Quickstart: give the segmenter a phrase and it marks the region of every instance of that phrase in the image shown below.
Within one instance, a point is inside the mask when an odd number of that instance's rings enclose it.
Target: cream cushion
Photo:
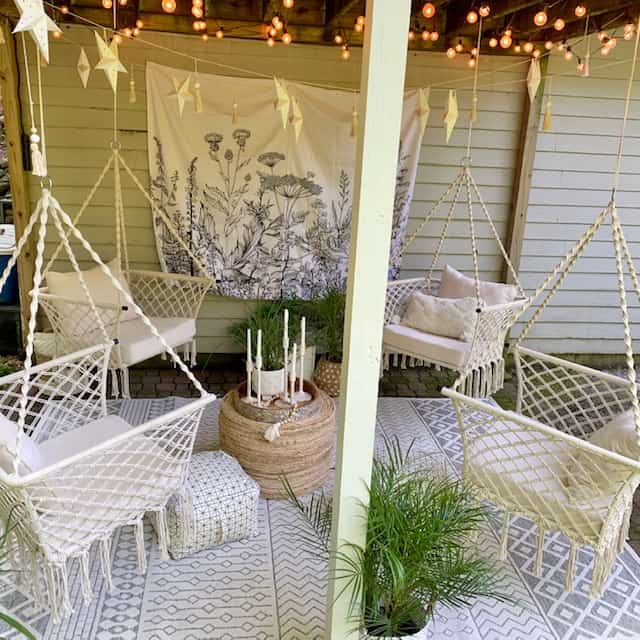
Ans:
[[[96,304],[126,305],[126,301],[107,276],[102,272],[100,266],[82,271],[82,276],[93,299]],[[84,302],[88,302],[81,285],[79,275],[73,271],[62,273],[51,271],[46,274],[46,280],[49,292],[53,295]],[[123,276],[117,258],[105,264],[119,281],[125,290],[130,294],[129,286]],[[135,312],[131,307],[119,315],[121,320],[130,320],[137,317]]]
[[[598,535],[615,489],[592,500],[578,505],[571,500],[563,483],[567,467],[571,462],[575,447],[558,440],[552,440],[545,434],[524,428],[517,423],[505,420],[490,423],[486,433],[469,438],[465,451],[465,479],[483,488],[484,497],[493,498],[502,504],[506,503],[514,510],[527,513],[535,520],[543,518],[548,522],[557,523],[557,527],[581,537],[595,539]]]
[[[399,324],[390,324],[385,326],[383,333],[383,343],[385,350],[400,353],[408,353],[428,361],[439,363],[452,368],[458,368],[464,365],[470,346],[468,342],[424,332]]]
[[[0,466],[6,473],[11,474],[14,472],[14,463],[16,448],[16,442],[18,430],[18,425],[4,416],[0,414]],[[18,470],[19,475],[25,475],[40,468],[42,459],[41,448],[29,435],[23,433],[20,445],[20,462]]]
[[[475,279],[466,276],[447,264],[442,272],[438,297],[447,298],[466,298],[470,297],[476,299]],[[486,305],[490,306],[509,303],[514,301],[518,295],[518,291],[517,286],[490,282],[480,280],[480,295],[481,299]]]
[[[472,298],[449,299],[436,297],[419,292],[414,292],[411,296],[400,324],[425,332],[466,341],[470,341],[473,337],[477,315],[476,310],[476,301]]]
[[[119,332],[120,351],[123,363],[127,365],[135,364],[160,354],[165,350],[160,341],[152,333],[140,318],[120,323]],[[176,347],[190,342],[196,336],[196,321],[191,318],[164,318],[150,317],[149,319],[170,346]]]

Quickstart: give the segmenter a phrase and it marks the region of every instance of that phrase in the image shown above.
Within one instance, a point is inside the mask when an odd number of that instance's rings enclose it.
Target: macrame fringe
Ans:
[[[109,369],[111,384],[112,397],[116,399],[120,397],[119,385],[118,376],[118,370],[114,368]]]
[[[503,359],[488,363],[470,371],[459,378],[458,385],[462,393],[468,396],[476,398],[482,398],[490,396],[501,389],[504,385],[505,364]]]
[[[195,538],[195,523],[193,497],[191,490],[185,483],[179,495],[179,516],[181,524],[182,545],[185,549],[191,541]]]
[[[191,367],[195,367],[197,363],[197,348],[196,339],[194,338],[191,343]]]
[[[162,509],[155,512],[157,523],[156,531],[158,539],[158,544],[161,557],[164,561],[169,559],[168,548],[168,531],[166,517],[166,513],[164,509]]]
[[[576,542],[572,541],[568,558],[566,571],[565,578],[565,591],[573,591],[573,585],[578,546]]]
[[[31,155],[32,175],[39,177],[46,177],[48,172],[44,159],[39,147],[40,137],[37,133],[36,129],[32,127],[30,138],[30,149]]]
[[[146,556],[146,552],[144,540],[144,524],[143,517],[139,517],[134,524],[136,545],[137,559],[138,571],[141,575],[145,574],[147,569]]]
[[[93,598],[93,592],[90,581],[89,562],[89,551],[85,551],[79,558],[80,566],[81,587],[84,603],[88,606],[91,602]]]
[[[499,559],[502,561],[506,560],[508,547],[508,537],[509,529],[510,513],[507,511],[505,511],[503,517],[503,522],[499,555]]]
[[[541,527],[539,527],[535,561],[534,570],[534,574],[536,577],[540,577],[542,572],[543,559],[544,547],[544,543],[546,531]]]
[[[110,537],[101,539],[100,544],[100,555],[102,572],[106,582],[107,590],[110,594],[113,590],[113,586],[111,570]]]
[[[47,592],[47,597],[50,611],[54,624],[58,624],[61,622],[60,611],[58,607],[58,603],[56,585],[56,578],[54,568],[55,567],[48,562],[44,567]]]
[[[67,618],[73,614],[73,609],[71,605],[69,588],[67,564],[66,562],[58,567],[58,572],[60,577],[61,595],[61,613],[63,618]]]
[[[592,577],[590,589],[590,595],[594,598],[599,598],[602,592],[616,558],[615,548],[611,545],[602,552],[596,552],[594,557]]]
[[[44,610],[46,607],[45,595],[42,588],[41,579],[41,574],[36,556],[36,552],[31,551],[30,554],[31,576],[32,584],[32,592],[36,606],[40,610]]]

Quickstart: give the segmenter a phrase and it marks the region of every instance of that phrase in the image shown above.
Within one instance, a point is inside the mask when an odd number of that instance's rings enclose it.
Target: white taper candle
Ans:
[[[292,362],[290,374],[290,400],[293,405],[294,403],[296,373],[297,347],[297,343],[294,342],[292,356]]]
[[[247,330],[247,356],[246,354],[247,387],[246,398],[249,399],[251,398],[251,376],[253,367],[252,356],[251,334],[251,330],[249,327]]]
[[[300,359],[300,370],[299,391],[303,393],[304,375],[304,359],[306,347],[306,318],[302,315],[301,322],[301,336]]]
[[[262,388],[261,374],[262,366],[262,330],[258,328],[257,336],[256,359],[256,364],[258,372],[257,389],[257,394],[258,404],[260,407],[262,398],[261,394]]]

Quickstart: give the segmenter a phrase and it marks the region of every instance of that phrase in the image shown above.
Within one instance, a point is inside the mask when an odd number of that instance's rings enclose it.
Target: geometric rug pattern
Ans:
[[[323,640],[327,576],[326,565],[306,549],[298,533],[301,523],[295,510],[286,501],[259,500],[259,534],[253,538],[207,550],[176,561],[161,559],[151,526],[145,528],[148,574],[138,575],[134,531],[125,527],[115,535],[112,547],[114,592],[107,594],[98,564],[93,562],[91,578],[96,597],[89,607],[82,606],[78,583],[71,574],[73,615],[56,627],[46,612],[38,611],[15,584],[15,576],[0,573],[0,609],[8,610],[27,623],[39,639],[57,640]],[[469,609],[438,611],[425,636],[432,640],[558,640],[640,638],[640,560],[628,545],[618,560],[601,600],[589,599],[590,554],[582,549],[577,563],[574,593],[564,593],[563,584],[568,543],[559,535],[547,535],[542,578],[533,576],[536,534],[534,526],[524,518],[512,519],[508,558],[504,565],[506,590],[514,602],[504,603],[480,599]],[[405,447],[413,441],[415,454],[437,455],[454,474],[459,470],[462,454],[460,437],[449,400],[382,398],[378,406],[376,449],[381,453],[383,436],[398,436]],[[113,401],[109,409],[135,425],[169,410],[185,400],[168,399]],[[198,435],[196,450],[216,448],[218,402],[207,409]],[[499,524],[484,531],[477,540],[483,553],[497,558],[499,544]],[[0,638],[16,638],[0,626]]]

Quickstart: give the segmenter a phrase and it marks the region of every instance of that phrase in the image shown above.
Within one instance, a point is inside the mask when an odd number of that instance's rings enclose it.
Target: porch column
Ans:
[[[333,553],[347,542],[364,544],[366,527],[359,502],[366,501],[366,484],[370,480],[374,443],[383,320],[402,111],[411,0],[367,0],[365,35],[361,82],[360,129],[358,133],[349,271],[347,291],[344,350],[338,428],[338,444],[331,548]],[[333,558],[330,567],[326,636],[328,640],[357,639],[352,620],[348,620],[349,592],[338,596],[343,585],[334,579],[338,568]]]

